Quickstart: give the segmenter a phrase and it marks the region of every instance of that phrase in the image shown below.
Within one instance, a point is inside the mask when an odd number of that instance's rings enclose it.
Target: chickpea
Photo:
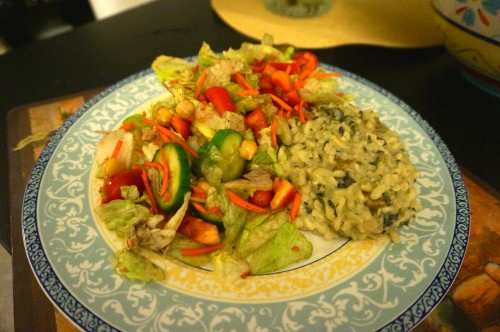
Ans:
[[[199,181],[197,185],[197,186],[205,192],[209,192],[208,191],[210,188],[210,184],[208,182],[204,181]]]
[[[101,169],[105,177],[109,177],[115,174],[116,174],[124,169],[123,165],[115,158],[109,158],[102,164]]]
[[[195,106],[193,102],[187,99],[183,100],[177,104],[175,110],[178,116],[184,119],[189,119],[194,113],[196,107]]]
[[[256,141],[248,139],[244,139],[239,149],[239,153],[242,158],[246,160],[251,160],[257,151],[257,146]]]
[[[155,116],[156,122],[163,126],[168,127],[172,124],[171,123],[173,115],[173,111],[170,109],[166,107],[161,107],[156,111]]]

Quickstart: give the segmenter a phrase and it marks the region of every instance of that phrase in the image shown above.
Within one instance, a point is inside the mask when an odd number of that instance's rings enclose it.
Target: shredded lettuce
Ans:
[[[242,62],[236,59],[222,59],[206,69],[206,78],[204,82],[204,89],[213,86],[224,86],[226,83],[231,81],[231,76],[235,73],[240,72],[244,66]]]
[[[329,103],[333,101],[343,102],[343,99],[337,95],[338,84],[336,80],[325,78],[311,78],[307,80],[305,86],[299,90],[300,96],[307,102],[315,104],[325,103]]]

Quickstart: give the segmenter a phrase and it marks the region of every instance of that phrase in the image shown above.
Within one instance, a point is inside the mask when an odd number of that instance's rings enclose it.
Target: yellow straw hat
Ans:
[[[302,48],[317,49],[349,44],[364,44],[394,47],[424,47],[437,45],[441,43],[441,36],[434,18],[430,0],[333,0],[332,8],[324,15],[312,18],[294,18],[276,15],[268,11],[265,7],[264,0],[247,0],[243,1],[229,0],[211,0],[212,7],[222,20],[239,32],[254,39],[260,40],[265,33],[272,34],[275,44],[290,44]]]

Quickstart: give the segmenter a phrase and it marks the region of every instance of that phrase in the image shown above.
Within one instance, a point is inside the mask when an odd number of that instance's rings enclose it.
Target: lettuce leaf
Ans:
[[[249,263],[251,274],[261,274],[276,271],[291,264],[310,257],[312,253],[312,244],[296,226],[289,222],[285,222],[279,229],[275,236],[257,249],[250,258]]]
[[[113,200],[113,201],[95,207],[95,212],[99,218],[103,221],[107,229],[114,232],[121,237],[127,237],[133,233],[135,225],[141,222],[147,221],[147,219],[153,216],[147,207],[136,204],[130,200]]]
[[[153,62],[151,66],[154,71],[161,82],[168,82],[173,81],[188,82],[194,80],[195,76],[194,71],[194,65],[186,60],[179,58],[163,55],[159,55]]]
[[[157,281],[165,279],[165,274],[163,270],[145,257],[140,255],[133,251],[124,249],[113,254],[110,259],[112,266],[117,273],[126,277],[132,280],[138,280],[147,282],[150,281]]]
[[[245,258],[247,257],[257,249],[263,245],[272,238],[273,238],[284,223],[291,221],[288,213],[283,210],[282,211],[267,215],[258,215],[248,221],[240,236],[237,241],[235,250],[238,257]]]

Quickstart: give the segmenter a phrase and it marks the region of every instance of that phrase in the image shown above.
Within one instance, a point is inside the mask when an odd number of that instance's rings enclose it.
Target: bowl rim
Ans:
[[[463,25],[453,20],[448,17],[441,11],[436,7],[435,3],[431,3],[434,10],[437,14],[438,15],[447,22],[456,27],[467,32],[480,39],[488,43],[490,43],[496,46],[500,46],[500,40],[496,40],[492,38],[483,35],[475,31],[470,29]]]

